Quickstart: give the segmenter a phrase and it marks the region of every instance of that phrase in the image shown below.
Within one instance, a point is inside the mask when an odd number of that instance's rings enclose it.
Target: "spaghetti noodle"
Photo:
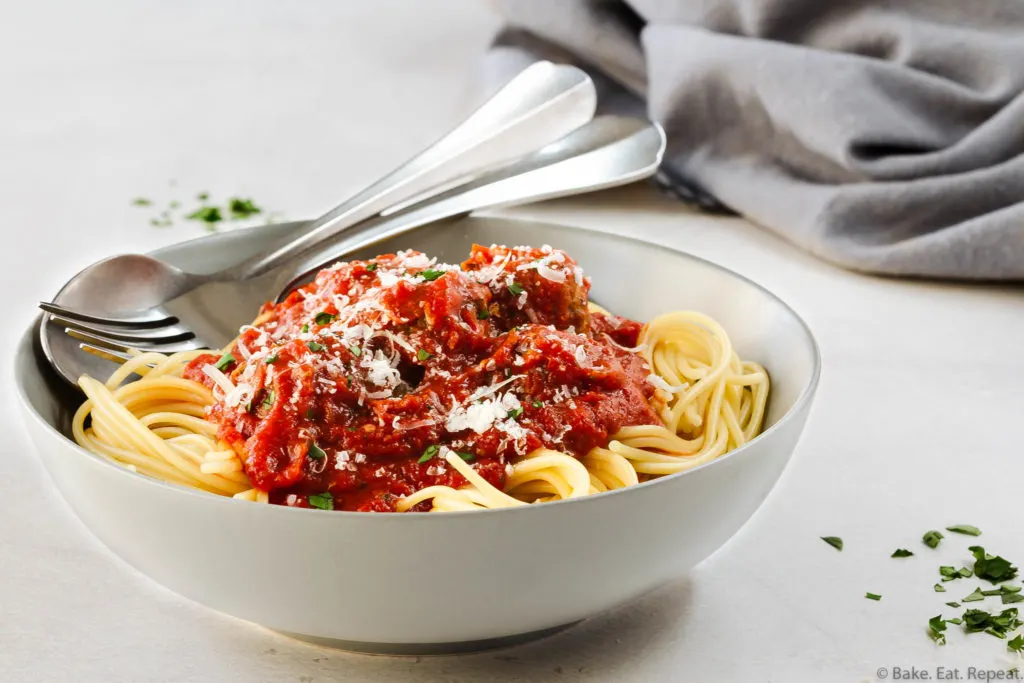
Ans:
[[[79,383],[87,398],[73,418],[73,436],[81,446],[141,474],[221,495],[260,502],[355,510],[442,511],[508,507],[578,497],[620,488],[702,465],[754,438],[761,430],[769,389],[769,376],[759,364],[738,358],[725,331],[713,319],[695,312],[669,312],[642,326],[614,316],[586,301],[589,284],[569,256],[553,249],[478,247],[462,266],[441,265],[413,251],[334,266],[276,307],[267,306],[220,357],[201,351],[174,354],[138,353],[104,383],[84,376]]]

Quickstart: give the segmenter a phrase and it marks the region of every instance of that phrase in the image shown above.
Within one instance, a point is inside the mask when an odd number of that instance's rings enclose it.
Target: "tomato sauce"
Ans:
[[[512,464],[539,446],[581,456],[625,425],[659,424],[649,401],[654,393],[645,361],[626,347],[636,347],[640,323],[587,310],[589,283],[576,263],[563,252],[549,248],[476,246],[462,265],[439,264],[415,250],[334,265],[277,305],[265,304],[253,326],[244,326],[228,356],[203,355],[189,364],[183,375],[212,387],[218,399],[206,418],[218,425],[218,435],[237,452],[254,487],[270,493],[271,503],[369,511],[393,511],[398,498],[431,485],[464,486],[466,481],[442,457],[450,448],[489,482],[501,488]],[[219,365],[226,381],[216,382],[207,374],[211,365]]]

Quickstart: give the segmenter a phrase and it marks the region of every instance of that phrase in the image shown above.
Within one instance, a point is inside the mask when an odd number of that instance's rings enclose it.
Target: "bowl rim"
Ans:
[[[177,492],[200,497],[214,505],[244,505],[263,514],[320,514],[320,519],[357,520],[392,520],[398,518],[420,521],[410,523],[428,523],[424,520],[443,520],[452,515],[532,514],[528,511],[549,509],[567,504],[590,504],[615,496],[666,485],[670,482],[744,455],[749,452],[751,445],[769,437],[807,410],[818,388],[821,371],[821,354],[816,338],[805,320],[783,299],[756,281],[712,261],[679,249],[648,240],[585,227],[547,221],[499,216],[479,216],[483,219],[546,224],[574,232],[597,233],[613,241],[623,243],[639,243],[698,263],[750,285],[776,302],[796,321],[809,343],[813,365],[811,375],[793,404],[779,420],[745,444],[715,459],[690,469],[656,478],[630,486],[580,497],[547,502],[541,505],[527,505],[503,508],[448,511],[442,515],[390,512],[370,514],[356,511],[331,510],[329,515],[321,515],[325,511],[277,505],[254,505],[249,501],[238,500],[178,484],[159,480],[133,472],[87,450],[46,420],[34,407],[27,396],[21,359],[25,356],[36,356],[37,363],[48,364],[44,359],[39,358],[35,343],[40,342],[43,316],[39,315],[21,336],[14,355],[14,386],[24,412],[39,422],[44,429],[91,461],[121,475]],[[186,245],[206,241],[217,243],[233,232],[191,238],[148,252],[150,256],[157,257]],[[300,221],[271,224],[262,227],[267,230],[305,223]]]

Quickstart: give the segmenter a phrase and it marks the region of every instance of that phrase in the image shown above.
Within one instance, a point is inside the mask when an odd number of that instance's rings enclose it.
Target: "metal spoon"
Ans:
[[[652,175],[660,162],[665,146],[664,134],[658,126],[642,120],[617,117],[602,117],[510,166],[401,211],[360,225],[349,236],[301,263],[301,268],[278,268],[251,282],[252,288],[239,288],[233,283],[214,283],[203,288],[202,297],[191,296],[167,303],[164,308],[188,323],[187,329],[175,325],[155,326],[151,321],[115,324],[48,307],[64,314],[61,323],[75,332],[86,347],[118,357],[129,347],[170,352],[194,348],[225,346],[236,334],[239,326],[250,321],[259,305],[276,292],[286,293],[326,263],[400,232],[408,231],[427,223],[481,209],[581,193],[627,183]],[[61,326],[43,324],[42,333],[48,358],[64,377],[72,381],[82,374],[83,354],[65,338],[61,338]],[[88,295],[81,287],[62,291],[57,302],[76,303]],[[117,284],[92,281],[99,291]],[[194,331],[196,335],[181,336],[181,330]]]

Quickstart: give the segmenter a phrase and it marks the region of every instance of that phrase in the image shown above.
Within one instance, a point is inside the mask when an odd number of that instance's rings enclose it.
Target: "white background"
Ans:
[[[93,539],[58,497],[28,444],[9,388],[2,393],[3,446],[0,458],[0,682],[77,681],[520,681],[873,681],[878,667],[955,667],[1008,668],[1004,644],[986,635],[951,634],[949,646],[939,649],[926,637],[926,621],[975,587],[961,580],[942,595],[932,592],[938,565],[967,562],[967,537],[951,537],[935,552],[920,545],[923,531],[959,522],[978,524],[986,547],[1024,562],[1021,503],[1024,486],[1024,305],[1020,289],[904,282],[859,276],[819,262],[741,219],[702,217],[641,187],[512,212],[635,235],[683,248],[739,271],[777,292],[805,316],[820,340],[825,365],[821,390],[795,459],[763,509],[729,544],[687,576],[629,607],[592,620],[552,639],[511,650],[456,658],[401,659],[353,655],[305,645],[185,601],[131,570]],[[148,211],[128,206],[134,196],[189,199],[202,189],[221,197],[240,192],[295,219],[313,216],[393,166],[453,124],[469,104],[478,57],[499,24],[484,4],[467,0],[362,2],[44,0],[4,4],[0,27],[0,283],[7,298],[4,357],[33,317],[35,301],[47,298],[77,269],[115,252],[142,251],[202,233],[195,225],[152,228]],[[842,535],[847,549],[839,554],[817,539],[823,535]],[[889,559],[897,546],[915,550],[913,559]],[[884,594],[881,603],[864,600],[865,590]],[[3,384],[10,385],[10,362],[2,364]]]

